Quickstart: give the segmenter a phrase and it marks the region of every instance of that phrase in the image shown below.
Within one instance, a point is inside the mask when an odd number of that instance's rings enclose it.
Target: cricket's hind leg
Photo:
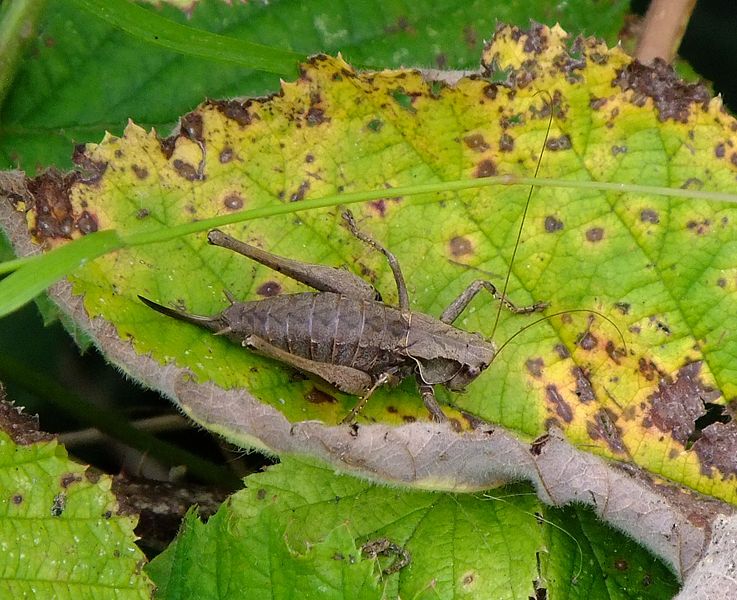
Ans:
[[[499,293],[494,285],[489,280],[476,280],[469,285],[444,311],[440,317],[441,321],[448,324],[452,324],[465,309],[471,301],[482,289],[486,290],[506,308],[516,314],[527,314],[543,310],[549,305],[544,302],[537,302],[532,305],[519,307],[514,304],[505,296]]]
[[[273,254],[234,238],[215,228],[208,233],[208,240],[210,244],[228,249],[243,255],[273,270],[320,291],[338,293],[351,298],[371,301],[382,300],[377,290],[367,282],[350,272],[345,270],[318,264],[302,262]]]
[[[392,271],[397,286],[399,309],[405,315],[409,315],[409,301],[408,294],[404,278],[399,263],[394,254],[368,235],[359,229],[351,212],[346,209],[342,215],[350,232],[357,238],[384,255],[388,262]]]

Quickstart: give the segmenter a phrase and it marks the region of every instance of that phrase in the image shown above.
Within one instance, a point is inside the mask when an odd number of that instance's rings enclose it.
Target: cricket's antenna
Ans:
[[[506,298],[508,286],[511,277],[511,273],[521,238],[526,217],[531,201],[535,186],[531,184],[524,208],[513,251],[502,289],[502,297]],[[541,94],[545,94],[548,98],[550,109],[550,114],[541,152],[538,158],[533,177],[537,178],[540,168],[552,125],[554,111],[553,100],[550,94],[545,90],[540,90],[533,95],[533,98]],[[494,339],[496,331],[500,318],[502,310],[502,305],[500,302],[496,315],[490,338]]]

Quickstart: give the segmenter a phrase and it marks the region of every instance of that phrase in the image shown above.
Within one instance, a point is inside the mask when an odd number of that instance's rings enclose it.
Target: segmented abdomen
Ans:
[[[397,309],[380,303],[349,298],[328,292],[303,293],[271,298],[246,304],[254,335],[287,352],[319,362],[353,367],[365,372],[377,374],[392,366],[404,363],[407,357],[402,350],[406,343],[408,326]]]

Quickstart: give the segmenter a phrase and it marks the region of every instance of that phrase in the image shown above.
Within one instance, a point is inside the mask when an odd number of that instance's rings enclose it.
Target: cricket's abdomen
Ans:
[[[238,309],[242,327],[238,323],[230,322],[233,331],[231,337],[238,335],[241,341],[249,335],[258,336],[272,345],[291,354],[322,363],[349,366],[370,374],[379,375],[388,368],[406,363],[406,354],[400,350],[405,347],[409,326],[397,309],[382,303],[350,298],[329,292],[289,294],[288,295],[235,305],[223,313]]]

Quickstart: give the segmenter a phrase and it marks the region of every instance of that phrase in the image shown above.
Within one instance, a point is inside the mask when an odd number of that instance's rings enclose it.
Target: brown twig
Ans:
[[[634,57],[644,64],[648,64],[657,58],[661,58],[668,63],[672,62],[679,47],[695,4],[697,0],[652,0],[645,17],[640,39]]]

